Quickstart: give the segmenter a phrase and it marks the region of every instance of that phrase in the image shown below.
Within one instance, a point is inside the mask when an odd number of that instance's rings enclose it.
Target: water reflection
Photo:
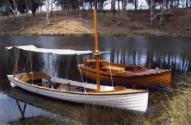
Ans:
[[[178,53],[171,52],[165,51],[161,53],[161,50],[160,52],[154,51],[138,51],[136,50],[130,51],[123,49],[119,49],[121,50],[113,50],[111,51],[111,55],[103,57],[108,60],[109,60],[114,63],[123,64],[137,65],[141,66],[145,66],[153,68],[159,67],[162,68],[170,68],[174,70],[175,71],[183,72],[187,72],[191,71],[191,63],[190,65],[191,59],[186,55],[185,55]]]
[[[12,123],[16,123],[20,124],[23,121],[25,121],[25,123],[29,122],[32,118],[34,120],[40,118],[39,121],[40,121],[44,118],[49,121],[54,121],[56,124],[58,121],[59,125],[63,124],[68,125],[72,124],[75,125],[80,125],[81,123],[70,118],[69,119],[67,115],[64,115],[56,114],[60,112],[57,112],[56,111],[65,109],[66,110],[68,109],[62,105],[63,103],[59,101],[58,102],[53,100],[48,101],[46,98],[38,96],[34,94],[32,94],[17,88],[12,88],[7,94],[7,95],[2,94],[4,93],[0,93],[0,107],[1,105],[0,112],[0,120],[2,125],[6,125],[9,123],[14,124]],[[47,125],[52,123],[46,123],[48,122],[44,121]],[[37,122],[36,124],[38,125],[42,124]],[[52,107],[50,106],[53,105]],[[48,110],[51,109],[53,110]]]
[[[0,116],[1,125],[7,125],[9,122],[14,121],[15,121],[21,118],[19,109],[18,109],[16,101],[13,99],[8,97],[8,96],[1,93],[0,94],[0,114],[1,118]],[[42,115],[46,114],[46,112],[38,108],[34,107],[30,105],[28,105],[27,110],[25,112],[25,117],[33,117]],[[23,106],[23,103],[21,103],[21,106]]]

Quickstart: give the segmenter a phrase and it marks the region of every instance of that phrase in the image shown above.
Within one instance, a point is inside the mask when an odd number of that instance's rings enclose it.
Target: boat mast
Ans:
[[[95,44],[95,49],[94,56],[96,60],[96,77],[97,91],[100,91],[100,76],[99,72],[100,70],[99,63],[100,55],[98,41],[97,25],[97,19],[96,8],[94,8],[94,15],[93,13],[94,19],[94,30]]]

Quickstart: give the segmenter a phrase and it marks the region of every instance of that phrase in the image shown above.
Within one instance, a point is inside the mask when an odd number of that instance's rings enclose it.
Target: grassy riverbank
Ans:
[[[191,36],[191,26],[190,22],[191,18],[191,9],[178,9],[174,10],[167,10],[174,15],[168,17],[165,22],[163,26],[159,26],[159,20],[157,20],[155,24],[156,24],[154,28],[150,28],[150,11],[138,11],[137,13],[129,11],[123,14],[120,20],[121,24],[117,26],[117,21],[115,22],[112,21],[112,16],[111,12],[102,13],[98,13],[98,27],[100,34],[105,35],[131,35],[129,36],[135,35],[158,36]],[[25,15],[19,16],[15,18],[11,17],[10,18],[4,17],[0,17],[0,34],[4,34],[27,35],[66,35],[73,36],[92,35],[93,31],[92,16],[91,12],[83,12],[80,18],[76,12],[70,12],[67,14],[64,12],[53,12],[50,17],[50,25],[46,25],[45,17],[45,13],[40,13],[35,16],[29,15]]]
[[[180,89],[178,90],[177,91],[173,98],[168,98],[167,97],[168,101],[167,103],[160,102],[163,108],[163,110],[161,111],[159,110],[156,117],[154,117],[146,118],[144,122],[145,125],[156,125],[154,124],[161,125],[190,125],[191,121],[191,86],[188,86],[190,87]]]
[[[180,86],[176,89],[174,91],[171,96],[167,95],[165,95],[165,101],[161,101],[160,104],[162,106],[161,110],[157,110],[156,112],[157,112],[154,116],[148,117],[145,120],[144,124],[147,125],[156,125],[154,124],[161,125],[190,125],[191,121],[191,74],[189,73],[186,74],[176,78],[178,84],[180,84],[183,86]]]

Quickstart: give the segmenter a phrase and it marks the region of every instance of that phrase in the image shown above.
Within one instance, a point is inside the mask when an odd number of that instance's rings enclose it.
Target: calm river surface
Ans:
[[[59,37],[41,36],[0,36],[0,125],[15,124],[24,124],[22,119],[22,111],[26,105],[26,108],[24,116],[27,118],[24,122],[38,124],[39,121],[49,124],[58,122],[58,124],[89,124],[99,122],[97,123],[118,124],[122,124],[126,123],[131,124],[142,124],[142,121],[135,120],[138,117],[148,117],[157,110],[158,106],[159,105],[150,103],[146,115],[135,116],[127,111],[120,111],[113,109],[101,108],[75,104],[46,98],[26,92],[17,88],[11,88],[6,78],[6,74],[11,73],[13,68],[15,59],[14,56],[14,51],[10,51],[4,50],[5,46],[20,45],[36,45],[37,47],[52,48],[60,48],[80,50],[93,50],[94,46],[93,37],[65,37],[57,36]],[[173,69],[174,73],[183,74],[191,71],[191,38],[175,37],[101,37],[99,45],[101,51],[109,51],[110,53],[102,56],[103,59],[110,60],[111,62],[123,64],[130,64],[142,66],[146,66],[154,68],[158,67],[163,68],[169,68]],[[92,56],[60,56],[32,53],[32,71],[43,71],[54,76],[58,76],[80,81],[80,78],[76,69],[76,65],[78,61],[81,63],[86,59]],[[156,103],[163,100],[159,98]],[[97,117],[94,121],[91,119]],[[136,118],[132,120],[132,116]],[[126,120],[124,122],[124,116]],[[175,75],[174,77],[179,77]]]

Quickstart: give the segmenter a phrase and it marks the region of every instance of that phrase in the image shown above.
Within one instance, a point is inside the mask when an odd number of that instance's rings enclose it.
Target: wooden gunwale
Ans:
[[[12,78],[14,79],[14,81],[18,82],[27,86],[33,87],[44,90],[58,92],[65,93],[83,95],[90,95],[94,96],[99,95],[104,95],[102,96],[106,95],[104,96],[113,95],[122,95],[131,94],[144,93],[148,91],[146,90],[138,90],[134,92],[129,92],[126,90],[125,92],[124,90],[120,92],[118,91],[119,92],[115,91],[117,92],[113,91],[106,91],[102,92],[104,91],[96,92],[91,92],[93,93],[89,92],[85,93],[74,91],[68,91],[53,89],[39,86],[27,83],[25,83],[17,79]]]
[[[126,77],[131,78],[136,78],[146,76],[151,76],[158,75],[167,74],[173,72],[170,70],[162,70],[160,71],[147,73],[143,74],[145,73],[141,74],[127,75],[128,74],[123,72],[121,73],[112,73],[112,77],[118,77],[125,78],[123,77],[128,78]],[[82,64],[78,65],[78,68],[80,68],[82,72],[84,69],[85,74],[86,72],[89,73],[95,73],[96,72],[94,68],[89,67],[85,66]],[[107,73],[101,70],[100,71],[100,75],[111,76],[110,73]],[[137,72],[139,72],[138,70]]]

